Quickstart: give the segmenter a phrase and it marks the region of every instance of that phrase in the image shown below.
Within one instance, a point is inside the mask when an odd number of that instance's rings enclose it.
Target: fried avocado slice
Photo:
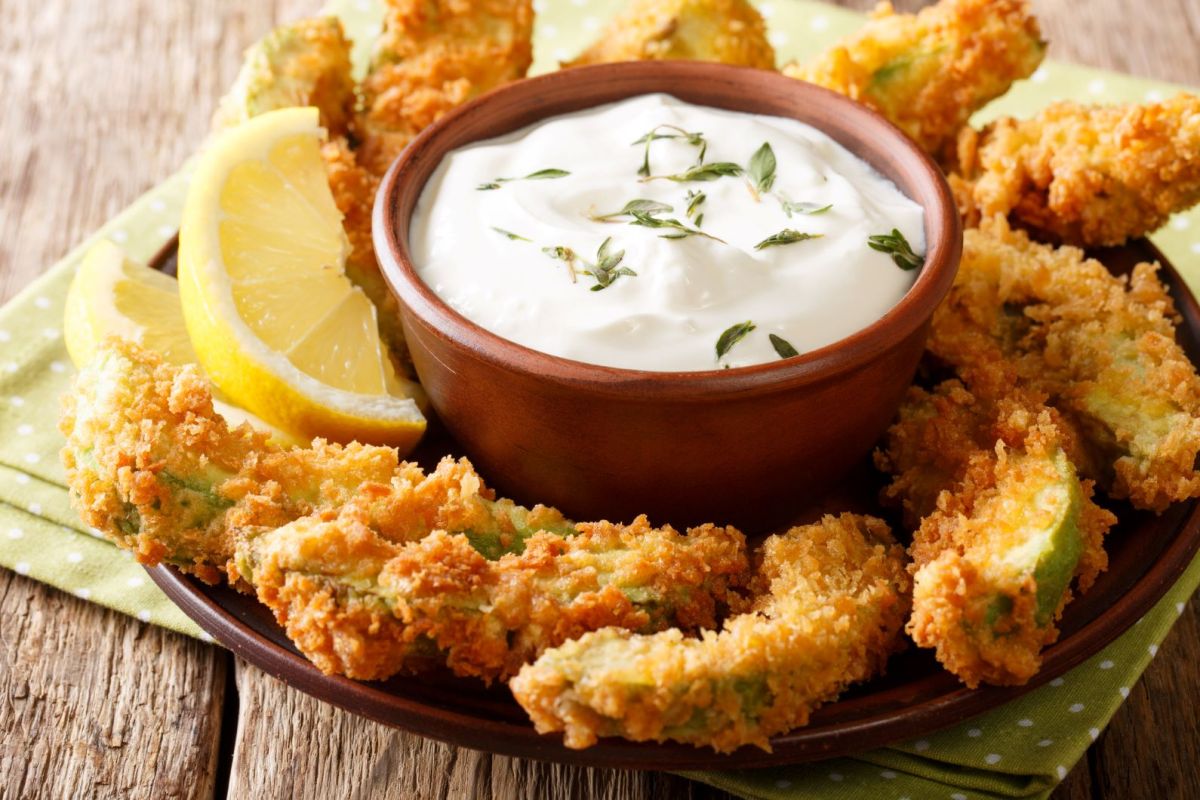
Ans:
[[[350,41],[345,37],[341,23],[335,16],[304,19],[278,27],[247,49],[242,67],[229,91],[220,101],[213,123],[214,130],[231,127],[268,111],[295,106],[316,106],[320,111],[321,124],[333,135],[345,134],[355,107],[355,88],[351,74]]]
[[[196,368],[167,366],[161,357],[134,344],[114,339],[103,344],[95,360],[83,368],[64,399],[60,428],[67,440],[62,456],[73,501],[85,522],[148,565],[168,562],[213,583],[232,559],[236,540],[262,529],[275,528],[315,512],[354,503],[386,537],[401,541],[416,539],[436,529],[470,532],[473,541],[491,556],[523,549],[524,540],[540,529],[569,534],[575,529],[556,511],[538,506],[531,511],[494,497],[467,462],[447,459],[428,476],[414,464],[399,462],[395,449],[354,444],[342,446],[315,441],[310,448],[281,448],[247,425],[231,428],[213,409],[210,387]]]
[[[354,132],[361,141],[360,164],[380,176],[414,136],[448,111],[489,90],[525,76],[532,59],[533,10],[531,0],[390,0],[386,7],[381,35],[375,45],[369,71],[361,84],[362,108]]]
[[[1054,445],[1030,438],[1024,450],[1009,450],[1000,442],[993,453],[982,452],[973,457],[961,482],[940,497],[937,510],[923,520],[910,546],[914,574],[913,613],[906,629],[918,646],[936,649],[938,661],[972,688],[980,684],[1021,685],[1040,668],[1042,649],[1057,639],[1056,622],[1072,596],[1070,584],[1078,576],[1080,589],[1086,590],[1103,564],[1102,536],[1116,518],[1090,501],[1091,485],[1080,480],[1065,453]]]
[[[1200,376],[1175,339],[1176,315],[1168,293],[1150,264],[1137,265],[1128,278],[1118,277],[1074,247],[1055,247],[1032,241],[1024,232],[1012,230],[1002,217],[992,217],[964,235],[964,256],[953,288],[934,316],[928,347],[932,354],[962,373],[975,369],[980,362],[1001,362],[1014,373],[1013,381],[1042,392],[1082,435],[1088,454],[1072,458],[1085,475],[1098,481],[1113,497],[1127,498],[1138,507],[1161,512],[1171,503],[1200,495],[1200,473],[1194,468],[1200,451]]]
[[[545,652],[511,681],[510,687],[541,733],[564,731],[566,746],[584,749],[603,736],[619,736],[638,741],[679,741],[726,752],[750,743],[769,750],[769,737],[806,724],[813,709],[836,696],[849,685],[882,672],[889,655],[902,647],[901,629],[908,612],[910,579],[904,568],[904,553],[880,519],[845,514],[767,538],[762,547],[752,584],[755,595],[749,610],[726,621],[722,631],[704,631],[699,638],[687,638],[678,629],[647,635],[611,628],[588,634]]]
[[[439,530],[419,540],[398,545],[377,534],[365,513],[347,506],[339,512],[314,515],[241,543],[236,566],[300,649],[321,670],[360,679],[380,679],[427,664],[431,651],[457,675],[505,680],[547,648],[608,625],[649,633],[672,626],[690,629],[715,625],[718,611],[734,599],[731,589],[744,582],[748,569],[743,536],[734,529],[703,526],[682,535],[669,528],[651,528],[643,516],[627,527],[603,523],[579,525],[577,534],[566,538],[542,531],[525,540],[523,550],[488,561],[466,537]]]
[[[894,13],[890,3],[880,3],[864,27],[806,64],[789,64],[782,69],[788,76],[818,84],[871,107],[895,124],[928,152],[938,157],[976,110],[1005,93],[1015,81],[1030,76],[1044,57],[1046,45],[1026,0],[942,0],[914,15]]]
[[[952,184],[968,225],[976,224],[980,218],[999,214],[1044,239],[1086,247],[1118,245],[1151,232],[1164,225],[1171,214],[1200,203],[1200,97],[1182,93],[1166,101],[1136,105],[1091,106],[1068,102],[1051,104],[1029,119],[1002,118],[979,130],[965,129],[960,136],[951,166]]]
[[[568,67],[614,62],[679,59],[699,60],[766,69],[775,69],[775,52],[767,38],[766,26],[759,12],[747,0],[631,0],[607,25],[592,44],[573,60],[562,65]]]
[[[1044,404],[1044,396],[1014,385],[1011,372],[980,373],[978,361],[971,376],[984,390],[977,395],[958,379],[946,381],[929,391],[914,388],[904,402],[899,420],[888,432],[876,463],[894,476],[882,495],[883,502],[903,505],[907,523],[916,528],[911,549],[915,577],[913,614],[907,629],[919,646],[936,648],[939,661],[968,684],[1024,684],[1039,668],[1041,649],[1058,638],[1055,622],[1071,596],[1070,585],[1074,579],[1079,591],[1086,591],[1108,564],[1102,538],[1116,518],[1092,501],[1092,482],[1079,478],[1070,453],[1080,450],[1079,436],[1058,412]],[[1002,384],[1008,388],[998,400],[988,399]]]

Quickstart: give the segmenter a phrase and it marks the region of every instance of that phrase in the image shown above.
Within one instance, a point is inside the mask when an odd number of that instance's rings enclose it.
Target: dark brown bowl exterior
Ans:
[[[627,520],[640,513],[677,526],[715,519],[756,529],[786,521],[788,513],[821,496],[866,454],[891,420],[920,359],[931,313],[950,287],[961,253],[961,230],[950,192],[939,170],[917,147],[881,117],[832,92],[769,72],[693,62],[645,62],[572,69],[511,84],[452,113],[419,136],[389,169],[377,197],[373,227],[377,252],[387,280],[400,301],[403,327],[417,372],[436,412],[482,473],[502,492],[522,501],[552,504],[575,518]],[[539,353],[490,333],[447,307],[417,275],[408,250],[409,220],[427,180],[447,152],[466,144],[516,130],[545,118],[652,92],[666,92],[691,103],[797,119],[822,130],[873,166],[925,209],[926,262],[910,292],[884,318],[845,340],[790,360],[738,369],[663,373],[601,367]]]

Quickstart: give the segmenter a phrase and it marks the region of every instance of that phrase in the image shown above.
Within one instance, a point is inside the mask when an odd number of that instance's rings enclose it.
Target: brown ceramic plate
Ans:
[[[223,586],[210,587],[165,565],[147,570],[153,580],[200,626],[241,657],[304,692],[378,722],[457,745],[508,755],[592,766],[670,770],[759,767],[795,763],[857,752],[894,742],[916,738],[1002,704],[1062,674],[1100,650],[1143,616],[1178,578],[1200,547],[1200,504],[1176,504],[1160,516],[1108,502],[1121,520],[1105,540],[1111,566],[1093,588],[1065,610],[1060,640],[1045,651],[1043,669],[1024,687],[967,689],[935,662],[929,651],[912,648],[890,660],[888,675],[857,687],[814,713],[808,726],[772,739],[773,753],[748,746],[724,757],[686,745],[636,743],[609,738],[586,750],[566,750],[559,736],[539,736],[504,686],[484,687],[481,683],[438,673],[367,683],[322,674],[293,648],[269,611],[254,599]],[[1200,307],[1178,274],[1152,245],[1141,240],[1126,247],[1094,253],[1115,272],[1124,273],[1139,261],[1158,259],[1164,266],[1163,277],[1183,316],[1179,337],[1191,360],[1200,364]],[[831,509],[871,508],[881,478],[864,462],[851,479],[849,488],[820,504]],[[443,454],[456,452],[455,443],[433,427],[415,457],[428,466]],[[174,273],[174,242],[157,257],[153,266]]]

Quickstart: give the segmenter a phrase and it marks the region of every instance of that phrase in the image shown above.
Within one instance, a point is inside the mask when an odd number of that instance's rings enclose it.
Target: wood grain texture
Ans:
[[[201,140],[215,100],[235,74],[242,49],[278,20],[313,12],[319,1],[159,0],[83,3],[66,0],[0,0],[0,143],[0,301],[7,299],[92,229],[177,167]],[[8,572],[0,572],[0,688],[0,797],[212,797],[226,659],[220,651],[96,607]],[[579,798],[724,797],[719,793],[671,776],[557,767],[461,750],[382,728],[305,697],[246,665],[237,665],[240,709],[228,797],[330,797]],[[1200,796],[1200,737],[1196,733],[1195,698],[1200,697],[1200,608],[1193,602],[1110,727],[1053,797],[1060,799]],[[1054,57],[1194,85],[1200,84],[1200,0],[1088,0],[1034,0]],[[840,4],[865,10],[874,0],[843,0]],[[896,7],[909,11],[925,4],[916,0],[899,0]]]
[[[0,569],[0,732],[0,798],[182,798],[205,800],[213,796],[227,657],[217,649],[58,592]]]
[[[334,797],[409,800],[420,798],[466,798],[484,800],[492,798],[557,798],[580,797],[610,800],[673,798],[703,800],[730,797],[724,793],[668,774],[574,768],[497,756],[451,746],[375,724],[318,701],[288,687],[254,667],[239,661],[237,667],[239,719],[227,797],[290,800],[321,800]]]

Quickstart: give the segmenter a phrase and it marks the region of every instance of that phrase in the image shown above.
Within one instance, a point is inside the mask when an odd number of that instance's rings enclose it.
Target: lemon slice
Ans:
[[[189,189],[180,232],[179,280],[184,319],[200,364],[228,399],[298,437],[391,444],[405,451],[417,443],[426,425],[418,405],[419,388],[398,378],[378,334],[375,307],[342,272],[347,245],[339,213],[327,182],[319,150],[323,135],[316,108],[289,108],[265,113],[217,136],[201,155]]]
[[[92,246],[84,256],[68,290],[64,319],[64,338],[68,353],[77,367],[91,360],[103,339],[114,336],[133,341],[162,355],[169,363],[180,365],[198,362],[184,325],[176,281],[164,274],[127,258],[120,247],[105,239]]]
[[[115,337],[133,341],[162,355],[167,362],[179,366],[198,363],[187,333],[180,304],[177,281],[154,269],[129,259],[121,248],[105,239],[92,246],[84,256],[68,290],[64,319],[64,340],[71,360],[78,368],[92,360],[99,346],[107,339]],[[268,433],[280,445],[301,444],[298,440],[244,410],[231,405],[214,396],[214,409],[230,424],[235,426],[245,422]]]

